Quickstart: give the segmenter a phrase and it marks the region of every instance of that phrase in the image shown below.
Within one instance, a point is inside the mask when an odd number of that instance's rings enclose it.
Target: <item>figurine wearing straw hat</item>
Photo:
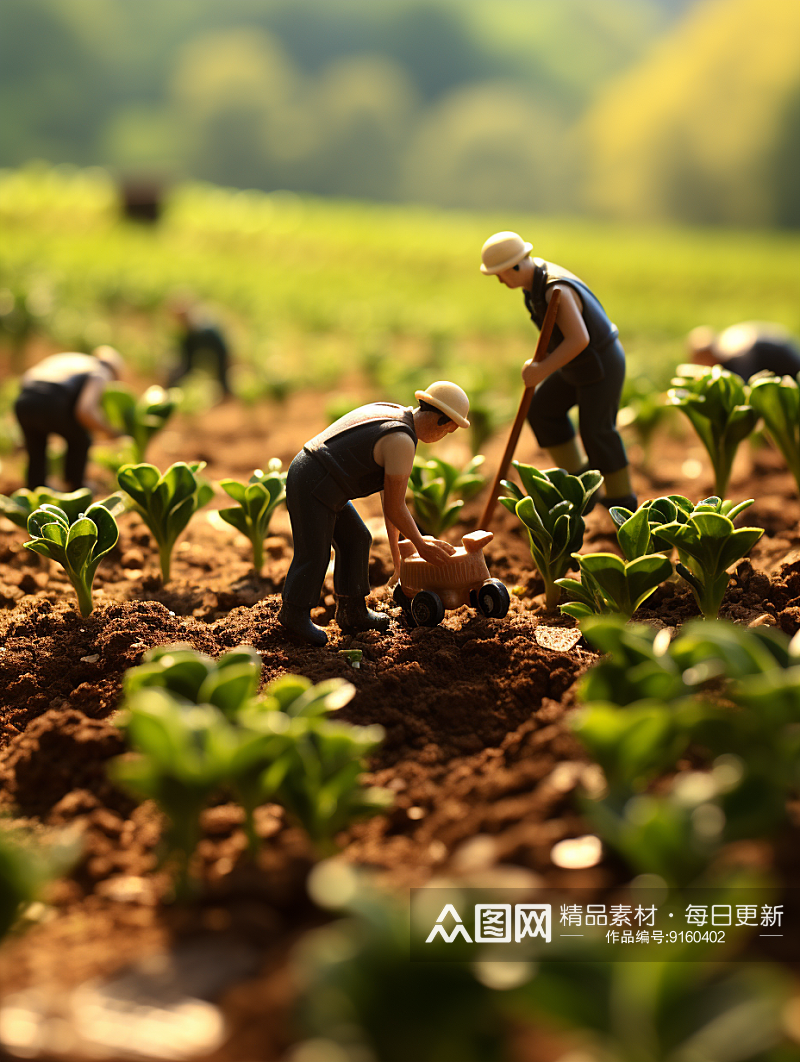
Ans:
[[[625,447],[615,425],[625,374],[625,354],[618,337],[619,333],[593,292],[578,277],[559,266],[539,258],[531,258],[532,245],[516,233],[504,230],[493,235],[482,245],[480,272],[495,277],[509,289],[522,289],[527,310],[536,326],[541,329],[553,292],[560,291],[557,318],[543,360],[531,359],[523,365],[522,375],[526,388],[535,388],[527,416],[539,445],[548,451],[554,464],[573,474],[592,468],[604,475],[605,495],[599,501],[608,507],[619,505],[634,510],[636,506]],[[574,406],[578,407],[580,440],[576,435],[568,414]]]

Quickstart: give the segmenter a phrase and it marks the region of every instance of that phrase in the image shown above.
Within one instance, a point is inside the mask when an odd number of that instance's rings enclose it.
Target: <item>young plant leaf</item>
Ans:
[[[93,609],[92,586],[98,564],[118,542],[119,532],[115,518],[105,506],[98,503],[89,506],[84,514],[71,525],[65,512],[54,505],[43,505],[32,513],[28,520],[28,530],[33,540],[22,544],[27,548],[59,563],[64,569],[77,594],[79,607],[83,616],[89,615]]]
[[[213,488],[197,474],[205,465],[204,461],[192,463],[176,462],[162,476],[156,467],[148,464],[124,465],[118,473],[118,484],[132,499],[134,508],[146,523],[158,547],[163,584],[169,582],[172,552],[176,541],[196,511],[208,502],[213,495]]]

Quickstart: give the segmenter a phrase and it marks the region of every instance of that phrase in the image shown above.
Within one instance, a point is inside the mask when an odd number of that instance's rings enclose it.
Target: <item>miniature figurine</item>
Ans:
[[[228,379],[230,358],[228,346],[219,327],[204,315],[202,311],[187,294],[173,296],[169,304],[171,314],[178,326],[179,351],[180,361],[168,377],[168,387],[175,386],[206,358],[212,364],[225,398],[232,394]]]
[[[777,324],[751,321],[734,325],[717,334],[707,326],[699,326],[691,331],[686,339],[692,363],[711,366],[718,364],[747,381],[758,372],[768,371],[780,376],[788,375],[794,377],[800,372],[800,346],[787,331]]]
[[[490,577],[482,550],[494,539],[492,532],[481,530],[462,536],[462,545],[442,564],[430,564],[417,553],[412,542],[405,540],[399,544],[401,559],[398,584],[394,591],[394,601],[403,608],[406,619],[410,626],[437,626],[444,617],[445,611],[469,604],[487,617],[502,618],[507,614],[511,597],[503,583]]]
[[[403,533],[426,561],[442,565],[456,549],[448,543],[423,537],[406,505],[405,496],[418,442],[435,443],[460,427],[469,427],[467,394],[455,384],[438,380],[423,391],[416,391],[417,408],[381,402],[364,405],[343,416],[305,444],[290,465],[286,483],[286,502],[293,534],[294,554],[285,582],[278,620],[283,626],[317,647],[327,643],[327,633],[312,622],[310,612],[318,603],[333,544],[335,555],[334,573],[335,619],[343,633],[373,629],[386,632],[390,616],[367,609],[370,534],[350,500],[380,492],[395,574],[400,572],[399,533]]]
[[[110,346],[100,346],[90,354],[68,352],[50,355],[26,372],[21,379],[21,390],[14,407],[16,417],[19,422],[28,456],[26,484],[29,491],[46,484],[47,463],[46,452],[48,436],[52,433],[63,437],[67,444],[64,472],[67,490],[82,488],[92,432],[101,432],[114,439],[122,434],[113,429],[102,413],[101,400],[107,384],[120,377],[124,364],[121,355]]]
[[[562,294],[547,356],[539,362],[528,360],[521,371],[525,387],[536,387],[527,417],[540,446],[547,450],[555,464],[573,475],[596,468],[604,475],[605,496],[599,499],[603,505],[637,509],[625,447],[615,425],[625,374],[625,356],[616,326],[610,321],[598,299],[582,280],[556,264],[529,256],[533,246],[514,232],[505,231],[494,234],[483,244],[481,273],[494,276],[509,289],[522,289],[527,310],[537,327],[541,328],[552,292],[558,288]],[[579,411],[580,436],[585,453],[578,442],[568,412],[576,404]]]

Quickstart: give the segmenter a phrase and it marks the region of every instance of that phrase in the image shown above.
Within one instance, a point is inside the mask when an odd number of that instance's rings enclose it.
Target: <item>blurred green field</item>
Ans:
[[[248,393],[273,386],[331,388],[360,368],[377,391],[387,393],[423,366],[473,385],[517,389],[520,362],[532,353],[536,336],[518,297],[478,272],[480,246],[489,234],[503,228],[517,229],[534,243],[534,253],[569,267],[593,287],[618,325],[629,357],[629,376],[644,375],[657,387],[665,385],[674,364],[682,359],[684,333],[701,322],[720,328],[742,319],[769,319],[800,332],[800,236],[770,232],[650,227],[517,215],[483,214],[305,198],[286,193],[235,192],[204,185],[182,185],[171,190],[162,222],[154,227],[120,221],[114,182],[104,171],[37,166],[0,173],[0,323],[6,322],[5,342],[13,342],[13,313],[27,308],[30,324],[62,348],[83,349],[104,341],[117,346],[145,373],[161,374],[171,341],[164,299],[171,291],[187,287],[209,306],[227,328],[240,366],[239,389]]]

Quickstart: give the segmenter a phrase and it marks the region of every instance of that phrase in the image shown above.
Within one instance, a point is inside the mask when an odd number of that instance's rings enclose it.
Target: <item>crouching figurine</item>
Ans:
[[[415,392],[416,408],[381,402],[364,405],[345,415],[305,444],[290,465],[286,483],[286,501],[292,528],[294,554],[284,585],[278,619],[282,626],[315,646],[325,646],[328,635],[311,621],[310,610],[318,605],[332,545],[335,553],[334,568],[335,620],[345,634],[371,629],[386,632],[390,616],[367,608],[370,533],[350,501],[380,492],[387,532],[396,575],[400,569],[399,533],[404,534],[424,560],[443,565],[456,550],[448,543],[423,537],[406,505],[405,496],[418,442],[436,443],[460,427],[469,427],[467,394],[458,386],[446,381],[436,381],[425,390]]]

